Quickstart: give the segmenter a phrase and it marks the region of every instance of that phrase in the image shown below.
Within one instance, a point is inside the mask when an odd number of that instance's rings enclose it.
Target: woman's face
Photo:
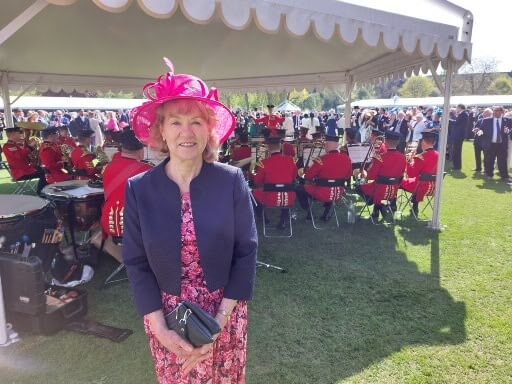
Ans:
[[[202,160],[202,156],[208,142],[209,134],[209,128],[206,118],[199,108],[193,107],[186,111],[178,110],[173,103],[167,103],[163,109],[163,121],[160,127],[160,132],[168,148],[171,159],[178,159],[183,161],[198,160]]]

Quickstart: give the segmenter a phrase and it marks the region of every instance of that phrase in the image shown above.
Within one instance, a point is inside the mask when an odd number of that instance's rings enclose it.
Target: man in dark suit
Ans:
[[[71,134],[74,138],[78,137],[78,133],[85,130],[89,130],[90,128],[88,116],[87,118],[83,109],[79,111],[79,115],[73,120],[71,122],[69,126],[69,129]]]
[[[474,129],[473,130],[474,139],[473,144],[474,144],[475,162],[476,166],[474,171],[479,173],[482,172],[482,152],[484,151],[481,144],[482,136],[477,134],[481,127],[482,123],[484,119],[493,117],[493,110],[490,108],[486,108],[479,118],[476,120]],[[485,165],[485,160],[484,163]]]
[[[451,156],[453,163],[453,170],[460,171],[462,166],[462,148],[463,142],[465,138],[467,125],[468,127],[469,116],[464,105],[462,104],[458,104],[456,110],[457,116],[453,124],[453,132],[452,136],[453,144],[453,152]]]
[[[408,123],[406,119],[405,118],[405,114],[403,111],[399,111],[397,115],[397,119],[394,121],[389,130],[395,132],[399,133],[401,134],[401,138],[399,143],[397,147],[397,150],[402,153],[404,153],[406,145],[405,140],[407,136],[408,132]]]
[[[494,166],[496,159],[501,179],[505,182],[510,183],[507,164],[507,155],[508,137],[511,131],[512,123],[509,119],[503,117],[504,110],[502,106],[493,107],[493,117],[482,120],[480,128],[476,133],[481,139],[481,145],[484,150],[484,161],[485,175],[486,179],[492,179],[494,172]]]

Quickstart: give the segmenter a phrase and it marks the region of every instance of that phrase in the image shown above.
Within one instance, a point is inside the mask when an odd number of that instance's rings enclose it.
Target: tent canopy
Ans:
[[[276,107],[275,106],[275,110],[283,112],[300,112],[301,110],[302,109],[288,100],[285,100]]]
[[[398,98],[384,99],[370,99],[354,101],[350,104],[353,106],[358,106],[361,108],[367,108],[380,107],[389,108],[397,106],[401,107],[424,106],[443,106],[444,102],[443,97],[408,98]],[[462,104],[466,106],[478,106],[482,107],[486,106],[503,105],[512,105],[512,95],[466,95],[462,96],[452,96],[450,99],[450,105]],[[346,105],[338,105],[337,109],[344,109]]]
[[[425,0],[442,6],[446,15],[457,14],[458,25],[423,20],[336,0],[140,0],[100,0],[88,1],[66,0],[18,0],[3,3],[0,21],[0,71],[9,73],[8,83],[13,87],[36,85],[41,89],[64,90],[108,89],[140,91],[140,86],[165,70],[161,58],[167,55],[174,63],[177,71],[194,74],[223,90],[257,90],[325,87],[346,83],[350,75],[356,83],[387,76],[401,76],[429,69],[429,59],[434,66],[448,58],[460,63],[470,58],[472,15],[442,0]],[[443,20],[441,10],[438,19]]]

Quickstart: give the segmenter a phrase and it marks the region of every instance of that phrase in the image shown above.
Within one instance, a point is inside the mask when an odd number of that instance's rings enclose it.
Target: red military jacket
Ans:
[[[106,167],[103,174],[103,179],[105,202],[102,211],[101,223],[104,234],[119,237],[123,237],[123,217],[125,202],[125,191],[128,179],[131,177],[146,171],[153,167],[146,163],[140,162],[134,159],[123,157],[122,155],[115,157]]]
[[[30,164],[30,158],[31,150],[28,146],[9,140],[3,145],[3,152],[5,156],[10,169],[11,169],[11,174],[14,180],[17,180],[23,177],[28,175],[32,175],[37,172],[37,169]]]
[[[261,187],[265,184],[293,184],[297,176],[297,168],[292,157],[284,155],[278,152],[273,154],[268,158],[262,161],[254,178],[254,182],[257,187]],[[266,206],[273,207],[281,207],[292,206],[295,202],[296,195],[295,192],[264,192],[262,188],[253,191],[256,200]]]
[[[399,185],[384,185],[380,184],[377,186],[375,182],[379,176],[392,177],[403,177],[407,163],[406,160],[405,155],[394,149],[389,149],[384,155],[375,154],[371,165],[367,173],[367,179],[373,181],[361,186],[363,193],[367,196],[372,197],[375,203],[380,204],[380,201],[386,199],[395,199]]]
[[[86,149],[83,146],[79,145],[72,151],[71,156],[71,161],[74,169],[78,176],[77,179],[88,179],[96,177],[99,172],[97,168],[93,164],[93,160],[95,159],[95,155],[90,152]]]
[[[58,138],[58,142],[60,145],[65,144],[73,148],[75,148],[78,146],[72,137],[64,136],[59,136]]]
[[[326,154],[313,160],[313,165],[306,172],[304,176],[306,180],[312,181],[316,179],[336,180],[340,179],[347,180],[351,178],[352,174],[352,164],[349,157],[345,152],[341,153],[337,150],[333,150]],[[324,186],[319,186],[312,184],[305,186],[305,190],[315,199],[324,202],[330,202],[335,201],[341,198],[344,192],[344,188],[341,186],[332,187]]]
[[[71,177],[64,168],[64,163],[62,157],[62,153],[59,144],[54,144],[50,142],[45,141],[41,146],[39,154],[42,165],[46,171],[46,179],[49,184],[57,182],[71,180]]]
[[[285,119],[274,114],[270,114],[272,115],[265,115],[255,120],[255,123],[259,124],[263,124],[263,125],[271,130],[271,135],[275,135],[276,131],[277,128],[282,125]]]
[[[294,144],[288,142],[284,142],[282,145],[282,153],[286,156],[296,157],[296,148]]]
[[[407,165],[407,179],[403,180],[401,187],[407,191],[416,194],[416,199],[419,203],[423,200],[426,194],[430,194],[434,191],[435,185],[435,181],[420,181],[419,176],[423,174],[435,175],[437,171],[437,164],[439,155],[437,151],[432,148],[430,148],[425,151],[415,156],[410,164]]]
[[[252,157],[251,148],[249,144],[237,144],[233,143],[232,146],[232,154],[231,156],[232,160],[237,161],[244,159]]]

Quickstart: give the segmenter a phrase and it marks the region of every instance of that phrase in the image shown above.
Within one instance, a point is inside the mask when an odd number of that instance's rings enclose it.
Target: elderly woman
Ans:
[[[209,90],[202,80],[189,75],[174,75],[171,62],[167,60],[170,72],[144,87],[145,94],[150,100],[133,112],[133,125],[136,135],[143,141],[168,152],[170,156],[159,165],[146,173],[130,179],[127,186],[124,219],[123,255],[138,311],[144,318],[144,323],[155,365],[157,378],[160,383],[245,383],[247,333],[247,301],[253,296],[257,247],[257,236],[251,202],[250,192],[240,169],[216,162],[219,145],[233,132],[235,120],[231,111],[219,102],[216,90]],[[164,317],[185,300],[196,304],[216,318],[222,330],[214,343],[195,348],[175,332],[167,328]]]

